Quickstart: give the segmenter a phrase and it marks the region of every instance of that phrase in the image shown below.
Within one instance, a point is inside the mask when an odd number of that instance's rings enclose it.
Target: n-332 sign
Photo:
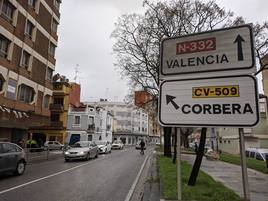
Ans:
[[[166,79],[173,75],[192,74],[210,72],[236,70],[255,70],[255,60],[252,27],[249,25],[241,25],[243,26],[233,27],[192,34],[178,37],[164,39],[162,42],[160,58],[161,58],[160,77],[162,79]]]
[[[259,113],[257,89],[256,79],[249,75],[244,75],[240,76],[221,77],[209,78],[190,79],[178,80],[168,80],[161,83],[160,88],[159,117],[159,122],[164,126],[210,126],[217,127],[215,126],[236,127],[251,127],[256,125],[259,121]]]

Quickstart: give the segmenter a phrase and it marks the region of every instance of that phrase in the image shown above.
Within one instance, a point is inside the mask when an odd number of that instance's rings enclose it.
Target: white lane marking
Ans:
[[[134,190],[142,173],[143,170],[148,159],[149,155],[147,155],[140,169],[138,174],[133,183],[125,199],[125,201],[130,201],[131,198],[134,192]]]
[[[106,157],[102,157],[102,158],[94,160],[95,161],[90,161],[86,163],[70,168],[53,174],[37,179],[20,185],[14,187],[1,191],[0,190],[0,195],[13,190],[29,185],[40,181],[43,180],[59,175],[73,170],[87,165],[90,163],[97,161],[104,160],[105,158]]]

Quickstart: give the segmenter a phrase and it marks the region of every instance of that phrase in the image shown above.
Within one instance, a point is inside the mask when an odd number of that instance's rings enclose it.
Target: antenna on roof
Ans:
[[[77,80],[79,72],[78,67],[79,69],[79,64],[76,64],[75,73],[75,75],[74,80],[76,84],[77,82]]]

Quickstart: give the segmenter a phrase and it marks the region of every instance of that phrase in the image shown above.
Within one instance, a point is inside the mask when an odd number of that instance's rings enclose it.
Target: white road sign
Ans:
[[[164,78],[171,75],[176,75],[192,73],[211,72],[217,71],[255,69],[255,61],[252,29],[250,25],[244,25],[242,26],[215,30],[178,37],[172,38],[168,38],[162,41],[161,52],[161,60],[160,77]]]
[[[242,75],[240,76],[219,77],[211,78],[188,79],[180,80],[168,80],[161,83],[160,87],[159,120],[160,124],[164,126],[183,126],[198,127],[207,126],[215,127],[219,126],[230,127],[251,127],[256,125],[259,121],[259,111],[256,79],[249,75]]]

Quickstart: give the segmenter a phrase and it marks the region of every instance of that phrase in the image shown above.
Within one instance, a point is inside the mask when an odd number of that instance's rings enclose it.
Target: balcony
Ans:
[[[56,128],[54,127],[58,128],[62,128],[63,126],[63,122],[61,121],[51,121],[50,124],[51,127]]]
[[[64,106],[61,104],[50,104],[50,110],[52,111],[63,112],[64,110]]]
[[[88,129],[87,130],[89,133],[93,133],[95,130],[95,124],[90,124],[92,125],[88,125]]]

